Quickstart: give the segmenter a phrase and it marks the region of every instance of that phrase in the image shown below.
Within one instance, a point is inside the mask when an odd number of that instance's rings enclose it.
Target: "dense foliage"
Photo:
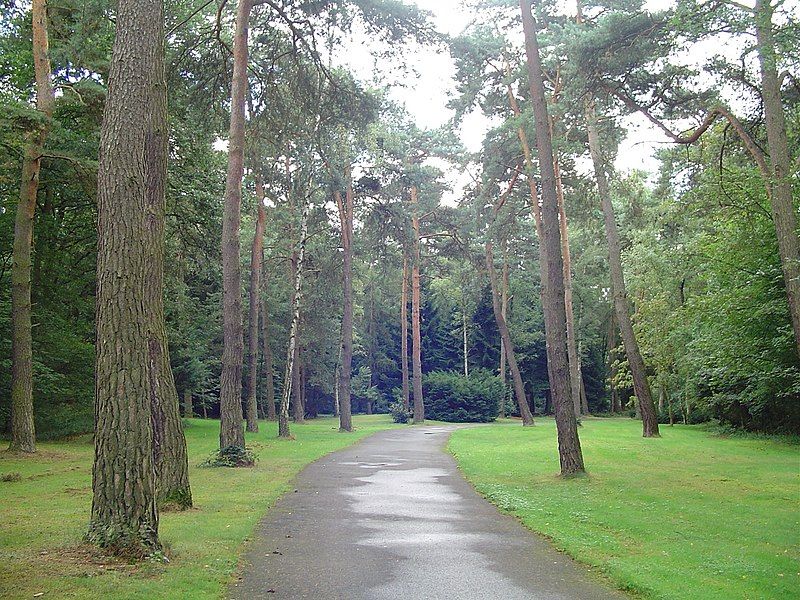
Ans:
[[[449,422],[491,422],[497,417],[500,405],[505,399],[505,390],[503,384],[489,371],[474,371],[466,378],[463,373],[436,371],[426,375],[423,382],[426,402],[426,413],[431,419]]]

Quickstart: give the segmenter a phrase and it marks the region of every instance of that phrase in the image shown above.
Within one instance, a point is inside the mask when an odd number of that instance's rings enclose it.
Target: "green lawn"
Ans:
[[[391,418],[385,416],[355,416],[355,433],[341,435],[333,418],[320,418],[292,428],[296,441],[277,441],[275,423],[262,423],[260,434],[248,434],[248,444],[253,446],[260,458],[254,469],[212,469],[196,467],[218,444],[218,421],[192,420],[186,430],[190,460],[190,475],[196,509],[187,512],[161,514],[161,539],[169,548],[171,564],[135,566],[116,564],[86,552],[80,543],[88,522],[91,499],[91,463],[93,450],[88,436],[72,442],[40,443],[36,457],[20,458],[0,451],[0,476],[19,472],[21,481],[0,481],[0,598],[31,598],[42,592],[45,598],[187,599],[220,597],[235,570],[244,544],[259,519],[283,492],[287,492],[294,477],[304,466],[327,453],[349,445],[375,431],[392,427]]]
[[[549,537],[558,548],[605,573],[616,585],[647,598],[720,600],[800,597],[800,447],[766,440],[718,438],[694,426],[662,426],[662,439],[642,439],[640,423],[629,419],[587,419],[580,432],[589,477],[566,480],[558,479],[558,461],[554,421],[542,419],[531,429],[508,422],[457,431],[448,445],[466,476],[479,492],[502,509],[520,518],[526,526]]]

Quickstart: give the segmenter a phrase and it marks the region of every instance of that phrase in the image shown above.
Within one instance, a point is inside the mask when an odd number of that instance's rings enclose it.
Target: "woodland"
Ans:
[[[465,7],[475,17],[459,36],[442,34],[424,3],[398,0],[8,0],[0,3],[0,425],[12,456],[48,459],[50,448],[92,434],[91,505],[82,506],[84,541],[104,552],[132,559],[169,555],[159,536],[159,513],[192,508],[196,452],[190,459],[186,439],[202,431],[219,437],[199,443],[207,466],[248,467],[267,458],[249,440],[282,438],[286,454],[305,435],[329,435],[324,454],[355,429],[360,436],[380,421],[354,415],[391,415],[395,424],[440,421],[502,424],[501,430],[555,426],[549,442],[563,481],[604,468],[606,458],[585,459],[580,440],[598,423],[623,421],[655,447],[670,448],[665,430],[795,442],[800,432],[800,103],[799,5],[789,0],[676,0],[656,9],[638,0],[474,0]],[[439,128],[421,127],[395,93],[416,78],[416,56],[422,48],[449,56],[454,64],[455,91],[445,101],[451,118]],[[623,145],[636,118],[659,136],[654,172],[626,168]],[[470,443],[493,456],[492,426],[454,437],[453,448],[470,460]],[[462,134],[478,114],[487,125],[480,149],[468,149]],[[348,61],[349,53],[369,54],[370,73]],[[479,457],[464,464],[467,477],[481,477]],[[316,432],[316,420],[342,432]]]

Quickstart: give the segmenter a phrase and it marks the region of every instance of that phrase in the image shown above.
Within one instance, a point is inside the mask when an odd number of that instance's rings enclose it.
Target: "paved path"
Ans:
[[[454,427],[431,426],[381,432],[308,466],[298,477],[296,491],[283,497],[256,530],[256,537],[248,549],[243,578],[229,589],[232,599],[282,598],[331,600],[526,599],[624,599],[623,595],[604,586],[585,569],[551,548],[546,542],[481,498],[458,472],[454,459],[442,449]]]

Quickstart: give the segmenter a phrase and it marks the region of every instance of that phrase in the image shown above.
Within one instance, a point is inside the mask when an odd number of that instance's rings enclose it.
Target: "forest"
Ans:
[[[14,457],[43,457],[76,440],[91,439],[93,461],[82,523],[85,543],[122,558],[169,556],[159,537],[159,513],[192,508],[196,464],[248,468],[267,459],[259,444],[306,439],[330,428],[354,436],[405,423],[495,423],[483,429],[457,429],[448,447],[484,497],[476,448],[495,454],[480,432],[512,423],[520,428],[507,441],[553,424],[548,447],[559,454],[551,470],[568,479],[604,466],[581,442],[619,426],[657,445],[685,432],[795,443],[800,431],[800,51],[800,6],[791,0],[684,0],[645,3],[640,0],[474,0],[464,5],[467,25],[456,34],[444,32],[433,3],[398,0],[6,0],[0,7],[0,432]],[[425,56],[445,57],[454,78],[432,127],[405,103],[422,89]],[[297,469],[346,443],[331,439],[295,458]],[[633,167],[649,151],[653,170]]]

